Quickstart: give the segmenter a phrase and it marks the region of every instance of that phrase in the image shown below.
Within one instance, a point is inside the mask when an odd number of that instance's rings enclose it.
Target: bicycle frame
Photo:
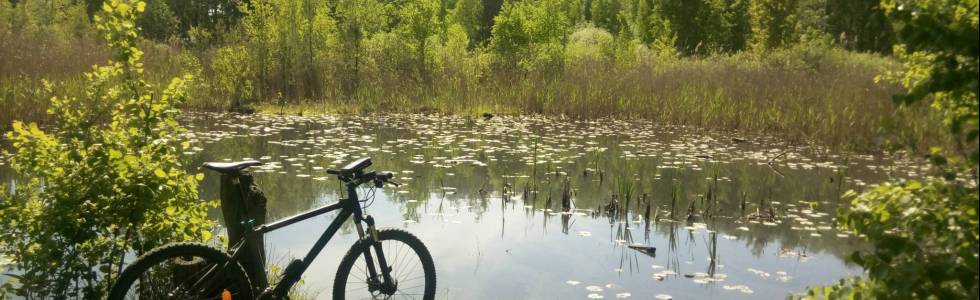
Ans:
[[[303,259],[294,261],[284,270],[282,280],[274,286],[259,292],[258,299],[284,297],[293,284],[299,281],[305,271],[343,224],[352,216],[360,239],[366,239],[365,231],[361,223],[368,223],[369,238],[374,242],[374,247],[380,266],[387,266],[386,260],[377,239],[376,231],[372,217],[368,216],[365,218],[355,189],[368,181],[355,179],[346,183],[348,197],[332,204],[297,214],[274,222],[253,227],[247,232],[245,237],[232,248],[231,259],[219,269],[224,270],[233,263],[237,262],[242,251],[238,251],[248,245],[248,240],[260,237],[264,234],[335,210],[341,211],[321,235]],[[367,267],[370,278],[369,280],[381,284],[370,251],[365,251],[364,255],[367,262]],[[382,267],[381,274],[385,284],[391,283],[390,268]],[[208,278],[212,270],[208,272],[201,278]],[[197,282],[194,286],[198,286],[203,282]]]

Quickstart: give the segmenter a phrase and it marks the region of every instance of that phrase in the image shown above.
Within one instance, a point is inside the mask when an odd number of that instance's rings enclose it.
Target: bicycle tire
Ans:
[[[424,280],[421,299],[430,300],[434,299],[436,288],[436,276],[434,264],[431,255],[423,243],[415,236],[405,231],[397,229],[378,230],[378,238],[389,264],[392,268],[391,273],[397,283],[403,283],[414,282],[416,277],[411,277],[414,273],[413,266],[406,271],[396,266],[400,262],[413,263],[410,256],[414,254],[417,259],[414,264],[421,266],[423,273],[422,277]],[[346,299],[348,291],[348,280],[355,263],[362,260],[364,251],[371,249],[372,240],[361,240],[354,244],[342,259],[335,278],[333,292],[333,300],[340,300]],[[396,296],[402,291],[400,287],[394,294],[381,299],[392,298],[389,296]],[[400,282],[402,278],[410,281]],[[409,253],[405,253],[406,249],[410,249]],[[394,242],[401,242],[401,246]]]
[[[173,295],[173,290],[166,296],[160,295],[144,296],[154,291],[147,291],[143,282],[148,276],[152,280],[160,276],[150,273],[154,267],[166,268],[170,264],[175,266],[178,259],[195,261],[192,258],[202,258],[204,263],[190,268],[205,269],[209,266],[227,262],[230,258],[225,252],[207,245],[192,243],[176,243],[162,246],[154,249],[141,256],[124,270],[110,290],[108,300],[121,300],[130,299],[127,295],[133,288],[139,289],[136,298],[165,299],[222,299],[221,293],[228,290],[233,299],[252,300],[254,293],[248,277],[241,266],[237,263],[233,264],[230,269],[212,275],[219,276],[220,291],[205,291],[206,295],[190,295],[194,297],[184,295]],[[196,281],[198,274],[207,273],[199,270],[190,275],[171,273],[171,281],[176,280],[177,276],[184,276],[184,282]],[[215,298],[214,292],[218,293]]]

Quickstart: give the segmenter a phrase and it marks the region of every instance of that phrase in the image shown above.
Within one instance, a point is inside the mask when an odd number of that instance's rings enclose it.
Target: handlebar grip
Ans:
[[[327,174],[336,175],[340,175],[340,171],[332,169],[327,169],[326,172]]]
[[[391,181],[394,175],[390,172],[382,172],[374,173],[376,172],[371,172],[372,174],[373,180],[376,187],[383,187],[384,183],[390,183],[396,186],[398,186],[398,184]]]

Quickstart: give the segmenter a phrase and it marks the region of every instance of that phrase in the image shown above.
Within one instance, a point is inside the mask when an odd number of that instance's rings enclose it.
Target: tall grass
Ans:
[[[801,143],[813,143],[860,151],[880,150],[887,138],[894,138],[905,144],[927,144],[927,140],[941,140],[938,118],[923,107],[897,108],[890,99],[901,90],[896,86],[875,82],[876,75],[900,67],[891,58],[832,49],[785,49],[763,59],[746,53],[698,58],[647,58],[629,66],[619,66],[597,61],[584,61],[567,65],[559,74],[534,74],[493,71],[477,76],[437,79],[431,88],[419,84],[407,76],[396,81],[397,74],[362,74],[366,83],[352,101],[341,97],[299,100],[285,108],[266,101],[260,104],[260,111],[306,113],[437,112],[451,114],[479,115],[485,113],[508,114],[545,114],[587,118],[615,117],[652,119],[665,123],[772,134]],[[886,133],[881,130],[883,122],[901,125]]]
[[[238,59],[249,59],[253,56],[227,57],[240,51],[218,51],[222,45],[184,49],[178,45],[144,42],[147,73],[152,84],[166,84],[165,79],[186,72],[196,76],[189,110],[222,110],[246,100],[263,112],[309,114],[334,113],[417,112],[475,115],[492,114],[546,114],[585,118],[642,118],[670,124],[691,125],[712,129],[745,131],[776,135],[799,143],[814,143],[852,150],[869,151],[881,149],[886,138],[911,146],[945,144],[937,117],[924,108],[896,108],[889,99],[900,90],[897,86],[874,82],[877,75],[900,67],[893,58],[850,52],[832,47],[801,44],[763,54],[747,52],[682,58],[654,54],[640,45],[633,54],[616,52],[616,58],[594,57],[568,47],[564,63],[532,72],[493,67],[497,57],[483,49],[444,46],[435,50],[425,76],[420,76],[411,59],[396,51],[382,51],[371,48],[360,54],[364,62],[354,74],[347,74],[338,62],[323,57],[313,75],[297,72],[229,74],[218,66],[235,67]],[[40,27],[32,31],[0,28],[0,125],[2,131],[15,119],[41,121],[49,99],[42,79],[50,81],[55,89],[82,92],[84,87],[78,84],[81,72],[106,59],[108,55],[87,23],[61,21],[58,26]],[[238,99],[228,91],[241,91],[225,84],[250,81],[250,95],[259,99]],[[352,94],[344,84],[353,75],[359,84]],[[316,93],[294,91],[309,85],[315,86]],[[882,132],[882,123],[891,124],[891,132]]]
[[[0,32],[0,93],[0,132],[6,132],[14,120],[30,121],[44,123],[47,111],[52,95],[82,95],[85,89],[83,72],[90,70],[93,65],[105,63],[109,59],[109,54],[104,44],[95,37],[88,34],[73,35],[67,39],[49,32]],[[139,47],[145,50],[144,63],[146,67],[148,83],[159,86],[168,84],[170,79],[183,73],[190,67],[180,59],[188,55],[176,46],[143,41]],[[207,106],[212,101],[201,101],[204,97],[197,97],[193,103],[202,108]],[[198,78],[198,83],[208,79]],[[199,90],[196,94],[203,95]]]

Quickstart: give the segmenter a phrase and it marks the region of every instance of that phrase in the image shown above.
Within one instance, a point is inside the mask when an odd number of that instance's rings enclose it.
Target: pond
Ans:
[[[651,121],[606,119],[580,120],[539,116],[476,118],[423,115],[321,116],[229,115],[194,113],[184,120],[193,147],[186,153],[194,167],[206,161],[259,160],[266,164],[252,170],[268,199],[270,221],[331,203],[342,197],[339,182],[323,172],[364,156],[373,158],[373,169],[391,171],[401,186],[377,189],[366,210],[383,227],[403,228],[418,236],[431,251],[437,268],[439,299],[704,299],[780,299],[811,286],[827,284],[845,276],[861,275],[861,268],[844,262],[844,257],[863,245],[852,235],[834,228],[833,223],[843,192],[897,177],[916,177],[921,170],[911,164],[879,157],[834,153],[818,146],[792,145],[772,137],[659,125]],[[335,215],[328,214],[269,233],[265,240],[271,261],[280,264],[304,255]],[[307,271],[299,290],[308,297],[327,298],[340,258],[357,237],[351,226],[345,226]],[[218,175],[209,172],[201,186],[203,199],[218,199]],[[0,165],[0,177],[11,183],[10,174]],[[656,248],[652,251],[635,250],[631,245]]]

